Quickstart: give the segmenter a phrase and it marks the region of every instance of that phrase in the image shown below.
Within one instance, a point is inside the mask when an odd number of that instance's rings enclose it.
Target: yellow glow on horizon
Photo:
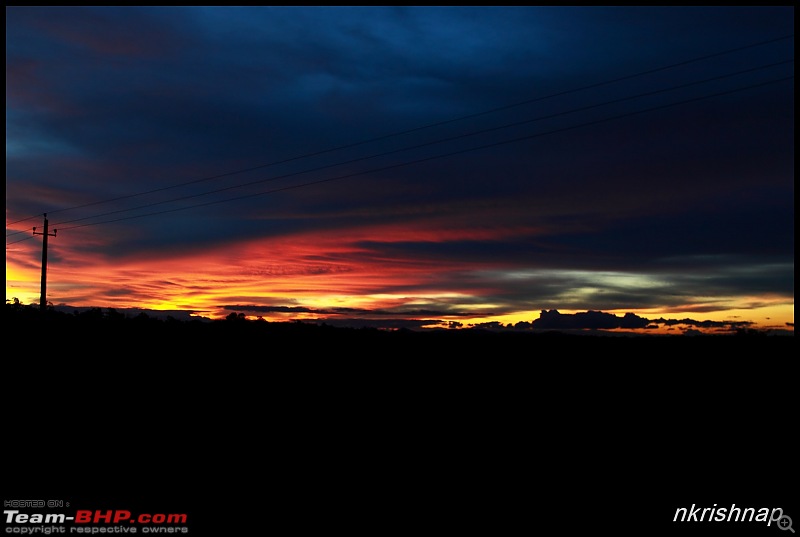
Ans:
[[[341,231],[327,233],[254,240],[222,245],[202,252],[158,254],[126,258],[59,256],[60,261],[48,267],[48,302],[78,307],[133,308],[156,310],[193,310],[211,318],[223,318],[231,312],[222,306],[255,306],[247,317],[257,318],[258,305],[284,307],[290,311],[265,312],[261,317],[273,320],[339,318],[348,316],[347,311],[325,315],[330,310],[351,308],[361,314],[378,316],[387,311],[459,311],[460,315],[437,314],[443,322],[458,322],[465,326],[486,323],[513,324],[538,320],[541,309],[506,313],[507,304],[483,302],[481,296],[454,291],[423,290],[428,282],[440,280],[459,267],[407,259],[372,259],[367,251],[341,238]],[[753,321],[753,327],[792,330],[794,321],[793,301],[788,304],[785,297],[756,296],[752,297],[697,297],[694,302],[673,308],[601,310],[620,317],[629,312],[649,320],[664,319],[727,322]],[[486,270],[481,275],[518,280],[520,285],[534,285],[538,276],[563,275],[575,278],[576,284],[563,301],[574,304],[594,302],[603,286],[644,289],[666,283],[648,276],[616,272],[555,271],[516,271]],[[6,299],[17,298],[25,304],[38,304],[40,297],[39,253],[33,249],[6,262]],[[375,230],[358,230],[356,238],[378,240]],[[587,311],[557,308],[565,315]],[[581,287],[580,282],[592,282]]]
[[[794,326],[788,326],[794,324],[794,304],[777,303],[754,307],[744,307],[725,309],[718,311],[694,311],[687,309],[652,312],[648,310],[631,311],[645,317],[651,319],[665,318],[676,319],[690,318],[700,321],[706,320],[718,322],[733,321],[731,322],[748,321],[753,322],[756,328],[771,328],[793,330]],[[616,312],[620,315],[625,313]]]
[[[39,268],[34,269],[29,267],[26,267],[14,262],[10,262],[7,256],[6,263],[6,300],[12,300],[16,297],[22,304],[39,304],[41,296],[41,272]]]
[[[640,317],[653,321],[660,318],[676,320],[691,319],[696,321],[731,322],[747,321],[754,323],[750,328],[763,329],[776,329],[794,331],[794,304],[779,303],[760,307],[746,308],[735,308],[718,311],[704,311],[647,309],[601,310],[606,313],[622,317],[627,313],[632,313]],[[470,318],[447,318],[448,321],[457,321],[467,325],[497,322],[507,325],[514,325],[519,322],[531,322],[539,318],[540,311],[532,311]],[[557,309],[561,314],[573,315],[587,310]],[[665,328],[657,330],[648,330],[648,333],[666,333],[671,332]]]

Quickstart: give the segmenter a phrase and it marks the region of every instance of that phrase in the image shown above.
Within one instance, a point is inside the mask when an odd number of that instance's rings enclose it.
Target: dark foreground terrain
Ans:
[[[290,525],[296,535],[322,534],[467,533],[507,535],[538,532],[549,535],[778,534],[780,530],[760,524],[674,524],[675,509],[697,506],[782,507],[800,520],[796,496],[787,492],[796,482],[796,403],[798,372],[793,336],[765,336],[747,332],[729,336],[620,337],[488,332],[473,330],[419,332],[337,328],[307,324],[230,320],[210,323],[100,315],[41,315],[37,309],[7,307],[4,322],[3,386],[6,434],[3,480],[13,498],[72,498],[85,509],[137,509],[189,513],[189,535],[262,535]]]

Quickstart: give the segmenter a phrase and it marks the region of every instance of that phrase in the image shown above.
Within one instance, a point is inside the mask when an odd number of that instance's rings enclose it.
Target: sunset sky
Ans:
[[[395,327],[501,325],[538,321],[543,310],[557,310],[576,327],[589,328],[596,319],[643,319],[651,331],[728,330],[738,327],[794,329],[794,7],[763,7],[425,7],[30,7],[6,6],[6,298],[39,304],[41,266],[43,213],[49,222],[47,300],[55,305],[171,311],[222,319],[233,311],[270,320],[325,319],[328,323]]]

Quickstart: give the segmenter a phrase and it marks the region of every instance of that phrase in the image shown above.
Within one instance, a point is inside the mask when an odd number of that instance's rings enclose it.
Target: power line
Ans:
[[[10,226],[22,222],[36,218],[37,218],[43,215],[43,213],[38,214],[26,217],[10,223],[6,224],[6,226]],[[59,209],[61,210],[56,210],[56,212],[60,211],[69,210],[71,209]]]
[[[25,230],[11,230],[11,232],[9,233],[7,233],[6,237],[7,237],[22,233],[26,233],[32,230],[32,228],[29,228]]]
[[[59,229],[66,230],[104,224],[174,212],[261,196],[272,193],[335,181],[352,177],[389,170],[438,159],[521,141],[595,125],[652,111],[664,109],[679,105],[731,94],[793,79],[794,75],[703,96],[691,98],[676,102],[652,107],[576,125],[524,136],[474,147],[377,168],[279,188],[222,200],[216,200],[205,203],[116,219],[67,227]]]
[[[11,243],[6,243],[6,248],[11,245],[19,243],[34,238],[34,235],[30,235],[18,240],[10,242]]]
[[[599,82],[538,97],[507,105],[406,130],[392,133],[344,145],[304,154],[273,162],[193,180],[186,182],[137,193],[61,209],[49,210],[48,214],[58,213],[150,194],[261,169],[342,150],[356,147],[391,138],[490,114],[541,101],[644,76],[709,59],[794,38],[794,33],[787,35],[685,60],[675,63]],[[42,216],[40,213],[6,224],[11,225]]]
[[[682,84],[598,103],[565,111],[519,121],[436,140],[379,153],[360,157],[345,161],[273,177],[266,178],[196,194],[188,195],[129,208],[116,210],[71,220],[63,221],[53,225],[63,225],[147,208],[200,197],[254,185],[278,180],[358,162],[456,140],[549,119],[614,104],[707,83],[794,62],[792,59],[742,70]]]

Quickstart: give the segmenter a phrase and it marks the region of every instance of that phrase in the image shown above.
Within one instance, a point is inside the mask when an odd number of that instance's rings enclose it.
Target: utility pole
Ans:
[[[33,228],[33,235],[43,235],[42,258],[41,291],[40,308],[42,312],[46,312],[46,282],[47,260],[47,254],[48,236],[56,236],[57,231],[55,228],[52,234],[49,233],[48,228],[48,220],[45,212],[44,215],[44,231],[40,233],[36,231],[36,227]]]

